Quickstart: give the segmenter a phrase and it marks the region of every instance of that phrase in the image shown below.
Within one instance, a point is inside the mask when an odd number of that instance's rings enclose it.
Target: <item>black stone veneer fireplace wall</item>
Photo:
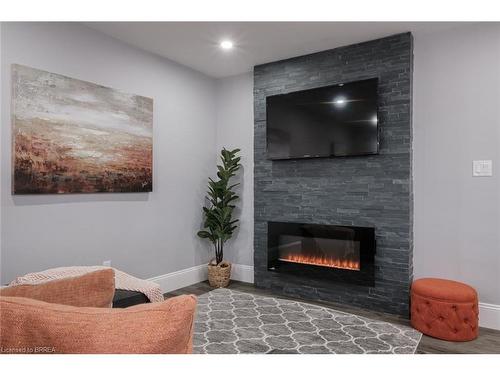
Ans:
[[[408,315],[409,289],[413,272],[412,261],[413,241],[412,209],[413,205],[411,171],[412,148],[411,134],[413,42],[410,32],[376,40],[258,66],[254,70],[254,99],[255,223],[254,254],[255,284],[281,294],[315,300],[326,300],[405,315]],[[266,159],[266,96],[370,78],[379,77],[379,106],[380,154],[369,156],[273,161]],[[268,271],[268,222],[289,222],[354,226],[375,228],[377,246],[374,265],[374,286],[356,285],[300,275]]]

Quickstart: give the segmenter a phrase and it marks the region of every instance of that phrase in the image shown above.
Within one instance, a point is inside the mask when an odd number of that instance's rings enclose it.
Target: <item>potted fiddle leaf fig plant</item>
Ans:
[[[235,207],[234,203],[239,199],[234,190],[238,183],[230,184],[231,178],[235,176],[240,167],[240,158],[238,155],[240,149],[228,150],[222,148],[220,157],[223,164],[217,166],[218,171],[216,180],[209,178],[207,197],[208,206],[203,207],[203,214],[204,220],[203,225],[204,229],[199,231],[197,235],[202,238],[207,238],[214,245],[215,258],[211,260],[208,266],[208,276],[209,282],[212,287],[226,287],[229,283],[231,272],[231,264],[223,259],[224,244],[232,237],[233,233],[237,226],[238,219],[233,219],[233,211]]]

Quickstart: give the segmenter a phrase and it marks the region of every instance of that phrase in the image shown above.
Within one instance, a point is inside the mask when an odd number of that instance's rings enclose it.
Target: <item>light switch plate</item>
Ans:
[[[481,177],[492,176],[492,160],[474,160],[473,163],[473,176],[476,177]]]

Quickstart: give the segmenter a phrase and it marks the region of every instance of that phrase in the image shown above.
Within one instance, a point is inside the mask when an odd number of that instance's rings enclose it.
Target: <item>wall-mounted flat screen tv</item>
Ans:
[[[362,155],[377,154],[379,148],[377,98],[378,78],[371,79],[271,96],[266,97],[267,117],[267,159],[286,159]]]

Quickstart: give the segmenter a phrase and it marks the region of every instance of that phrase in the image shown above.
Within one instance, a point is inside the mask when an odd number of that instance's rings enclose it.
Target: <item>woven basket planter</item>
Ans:
[[[228,286],[230,281],[231,271],[231,263],[224,261],[217,265],[208,264],[208,278],[210,286],[216,288],[223,288]]]

